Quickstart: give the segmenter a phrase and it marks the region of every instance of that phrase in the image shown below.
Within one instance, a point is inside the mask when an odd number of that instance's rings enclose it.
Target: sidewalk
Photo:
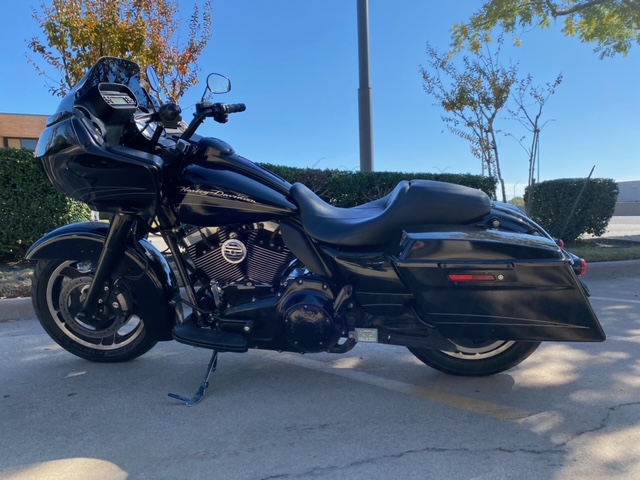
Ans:
[[[602,237],[607,238],[611,238],[634,241],[640,242],[640,216],[613,216],[608,226],[607,231]]]

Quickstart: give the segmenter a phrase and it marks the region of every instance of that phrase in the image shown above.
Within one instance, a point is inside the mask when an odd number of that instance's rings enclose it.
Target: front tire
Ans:
[[[32,301],[38,320],[51,338],[67,351],[81,358],[95,362],[110,363],[127,361],[141,356],[153,347],[157,342],[150,337],[142,320],[135,314],[135,300],[126,283],[126,279],[115,282],[99,320],[96,324],[89,324],[79,321],[76,316],[93,276],[93,267],[91,263],[65,260],[41,260],[36,264],[32,284]]]
[[[410,351],[420,360],[427,365],[444,373],[460,376],[486,376],[496,374],[507,370],[519,364],[532,354],[539,346],[541,342],[503,341],[482,341],[458,340],[450,339],[456,346],[457,352],[449,352],[430,349],[409,347]]]

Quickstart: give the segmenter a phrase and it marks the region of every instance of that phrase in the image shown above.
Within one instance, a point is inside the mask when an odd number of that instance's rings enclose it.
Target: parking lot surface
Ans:
[[[299,355],[257,351],[222,355],[206,398],[191,409],[165,396],[170,392],[192,395],[199,386],[210,352],[174,343],[160,344],[137,361],[112,365],[95,364],[73,357],[51,341],[34,319],[2,323],[0,330],[0,479],[83,478],[128,479],[333,479],[337,478],[360,479],[497,479],[631,479],[640,477],[640,279],[635,269],[610,269],[586,278],[593,294],[592,303],[609,337],[604,343],[545,343],[523,364],[505,373],[485,378],[460,378],[443,375],[419,363],[405,348],[362,344],[346,355]]]

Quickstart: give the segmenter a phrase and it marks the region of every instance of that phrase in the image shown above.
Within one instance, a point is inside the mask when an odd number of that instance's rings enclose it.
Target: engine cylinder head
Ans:
[[[271,285],[277,282],[280,276],[293,259],[293,255],[284,243],[279,233],[277,224],[267,222],[262,224],[220,228],[215,227],[197,228],[187,234],[185,241],[188,253],[196,266],[203,271],[210,280],[215,280],[219,285],[238,284]]]

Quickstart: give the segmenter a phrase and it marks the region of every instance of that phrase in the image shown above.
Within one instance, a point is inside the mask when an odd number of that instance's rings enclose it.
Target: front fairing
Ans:
[[[47,128],[42,132],[36,148],[36,160],[43,169],[54,186],[64,194],[88,204],[95,210],[106,212],[115,212],[124,208],[152,215],[159,203],[163,180],[164,161],[158,156],[142,149],[126,145],[122,142],[124,127],[134,113],[142,109],[153,109],[153,103],[142,86],[139,66],[127,60],[103,56],[61,102],[56,112],[47,120]],[[116,97],[129,102],[111,104]]]
[[[76,99],[82,96],[82,94],[92,87],[104,82],[111,83],[116,83],[125,85],[133,91],[137,98],[139,106],[150,111],[155,109],[157,106],[142,85],[139,66],[133,62],[126,60],[113,57],[102,57],[96,63],[62,100],[59,105],[56,111],[47,121],[47,125],[50,125],[66,113],[71,113],[76,103]]]

